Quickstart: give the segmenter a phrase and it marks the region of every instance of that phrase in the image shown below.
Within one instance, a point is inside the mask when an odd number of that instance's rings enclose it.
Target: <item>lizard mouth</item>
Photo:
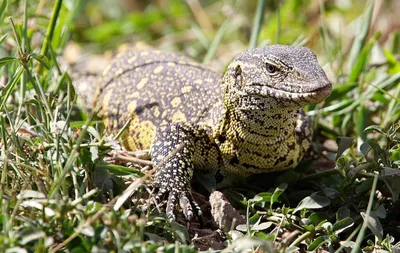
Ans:
[[[281,85],[273,86],[265,84],[255,83],[251,84],[253,85],[248,86],[249,90],[249,92],[253,92],[249,89],[254,88],[258,90],[254,92],[256,92],[262,94],[263,90],[267,89],[275,92],[285,94],[283,93],[292,94],[302,94],[304,95],[318,93],[323,93],[330,92],[332,87],[331,83],[328,81],[323,84],[319,84],[315,85],[315,88],[307,88],[309,87],[304,88],[300,86],[293,86]]]
[[[325,98],[329,96],[331,92],[332,88],[332,84],[328,81],[328,82],[321,86],[313,90],[312,92],[317,93],[322,95],[320,96],[324,96],[325,94]]]
[[[245,91],[249,96],[267,99],[272,97],[276,100],[291,103],[291,102],[295,105],[315,104],[323,101],[330,95],[332,86],[330,82],[323,85],[319,85],[316,89],[306,90],[302,90],[300,89],[292,91],[288,91],[289,87],[285,87],[286,90],[260,84],[253,84],[252,86],[248,86]]]

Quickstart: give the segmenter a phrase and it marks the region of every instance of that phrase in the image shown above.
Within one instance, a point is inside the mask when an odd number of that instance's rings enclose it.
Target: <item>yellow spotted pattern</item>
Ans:
[[[97,82],[88,82],[100,88],[100,115],[103,119],[107,131],[116,134],[130,119],[130,124],[120,138],[122,143],[129,150],[150,149],[153,163],[160,166],[155,179],[161,194],[170,193],[167,209],[167,214],[172,215],[174,206],[178,200],[189,203],[185,208],[186,215],[190,216],[194,209],[200,211],[190,195],[190,181],[194,169],[215,170],[246,176],[254,174],[288,169],[296,166],[310,145],[312,129],[309,121],[300,107],[306,104],[320,102],[330,94],[329,82],[310,49],[279,46],[252,49],[236,57],[229,66],[224,76],[209,69],[185,57],[150,49],[124,51],[111,62]],[[267,62],[275,64],[280,72],[270,76],[265,67]],[[327,89],[321,89],[322,85],[326,85]],[[81,97],[88,97],[86,93]]]
[[[127,50],[118,55],[104,71],[101,83],[103,87],[101,99],[102,109],[100,115],[103,119],[108,132],[117,133],[130,118],[130,125],[121,138],[122,143],[128,150],[149,149],[157,131],[161,131],[160,126],[169,123],[178,123],[207,133],[207,138],[200,141],[195,150],[194,161],[198,164],[203,164],[202,169],[216,169],[220,165],[224,171],[247,176],[252,174],[285,169],[294,167],[300,161],[303,151],[308,149],[311,132],[308,121],[299,116],[297,109],[291,112],[272,110],[268,113],[261,114],[257,111],[249,112],[245,115],[235,115],[227,114],[227,105],[232,98],[223,97],[222,76],[203,66],[185,57],[159,51],[146,49],[141,51]],[[300,141],[294,131],[296,127],[302,138]],[[241,121],[236,118],[246,119]]]

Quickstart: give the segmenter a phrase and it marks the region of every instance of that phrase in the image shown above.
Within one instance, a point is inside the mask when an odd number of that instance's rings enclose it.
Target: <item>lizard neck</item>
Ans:
[[[255,173],[264,173],[272,170],[276,171],[295,167],[302,156],[301,149],[297,140],[295,131],[298,119],[298,108],[277,108],[268,110],[234,111],[227,111],[224,120],[216,134],[215,138],[219,147],[225,166],[225,170],[230,173],[246,176]]]
[[[296,126],[298,117],[298,112],[299,108],[273,108],[266,110],[245,110],[247,111],[237,110],[227,111],[226,116],[224,129],[225,137],[232,142],[240,146],[242,143],[249,142],[255,144],[274,144],[285,141],[295,135],[294,130]]]
[[[224,112],[221,117],[222,119],[217,127],[216,138],[221,137],[221,142],[227,140],[237,145],[247,142],[258,144],[272,144],[277,142],[281,143],[295,135],[294,131],[298,117],[298,112],[301,106],[293,101],[282,96],[259,96],[256,94],[249,93],[243,85],[243,77],[239,74],[234,71],[228,71],[224,76],[222,82]]]

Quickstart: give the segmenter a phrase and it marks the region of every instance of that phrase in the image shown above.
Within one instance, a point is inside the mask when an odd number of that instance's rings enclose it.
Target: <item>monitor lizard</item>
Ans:
[[[151,49],[129,50],[120,53],[109,65],[100,77],[93,78],[83,86],[83,82],[74,82],[79,97],[83,97],[88,105],[100,105],[101,109],[99,114],[103,119],[107,132],[116,133],[130,120],[129,125],[119,140],[129,150],[150,149],[153,164],[158,168],[155,175],[154,184],[157,191],[156,198],[159,202],[164,195],[168,197],[166,212],[169,217],[174,218],[174,208],[179,203],[186,218],[190,220],[194,215],[201,216],[201,211],[191,195],[191,181],[194,170],[214,171],[219,169],[226,174],[234,174],[245,177],[258,173],[264,173],[294,168],[299,162],[310,145],[312,134],[311,123],[301,108],[305,105],[320,103],[330,94],[332,86],[314,54],[309,48],[281,45],[272,45],[247,50],[234,58],[223,75],[186,57]]]

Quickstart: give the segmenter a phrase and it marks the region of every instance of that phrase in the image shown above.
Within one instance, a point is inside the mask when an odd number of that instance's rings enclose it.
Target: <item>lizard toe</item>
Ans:
[[[182,207],[183,213],[184,215],[187,220],[190,221],[193,219],[194,214],[192,204],[193,198],[191,201],[190,199],[186,194],[182,194],[180,198],[179,197],[179,202],[181,209]]]
[[[175,220],[174,207],[176,206],[178,198],[176,193],[172,192],[170,192],[168,198],[166,211],[167,217],[172,219]]]
[[[164,196],[166,193],[166,191],[164,190],[159,190],[155,196],[154,197],[156,201],[156,203],[161,203],[161,200],[162,202]]]
[[[194,199],[191,193],[190,192],[185,195],[186,198],[185,203],[187,203],[186,206],[189,206],[191,211],[199,218],[203,217],[202,216],[202,212],[200,207],[196,201]],[[181,206],[182,208],[182,203]]]

